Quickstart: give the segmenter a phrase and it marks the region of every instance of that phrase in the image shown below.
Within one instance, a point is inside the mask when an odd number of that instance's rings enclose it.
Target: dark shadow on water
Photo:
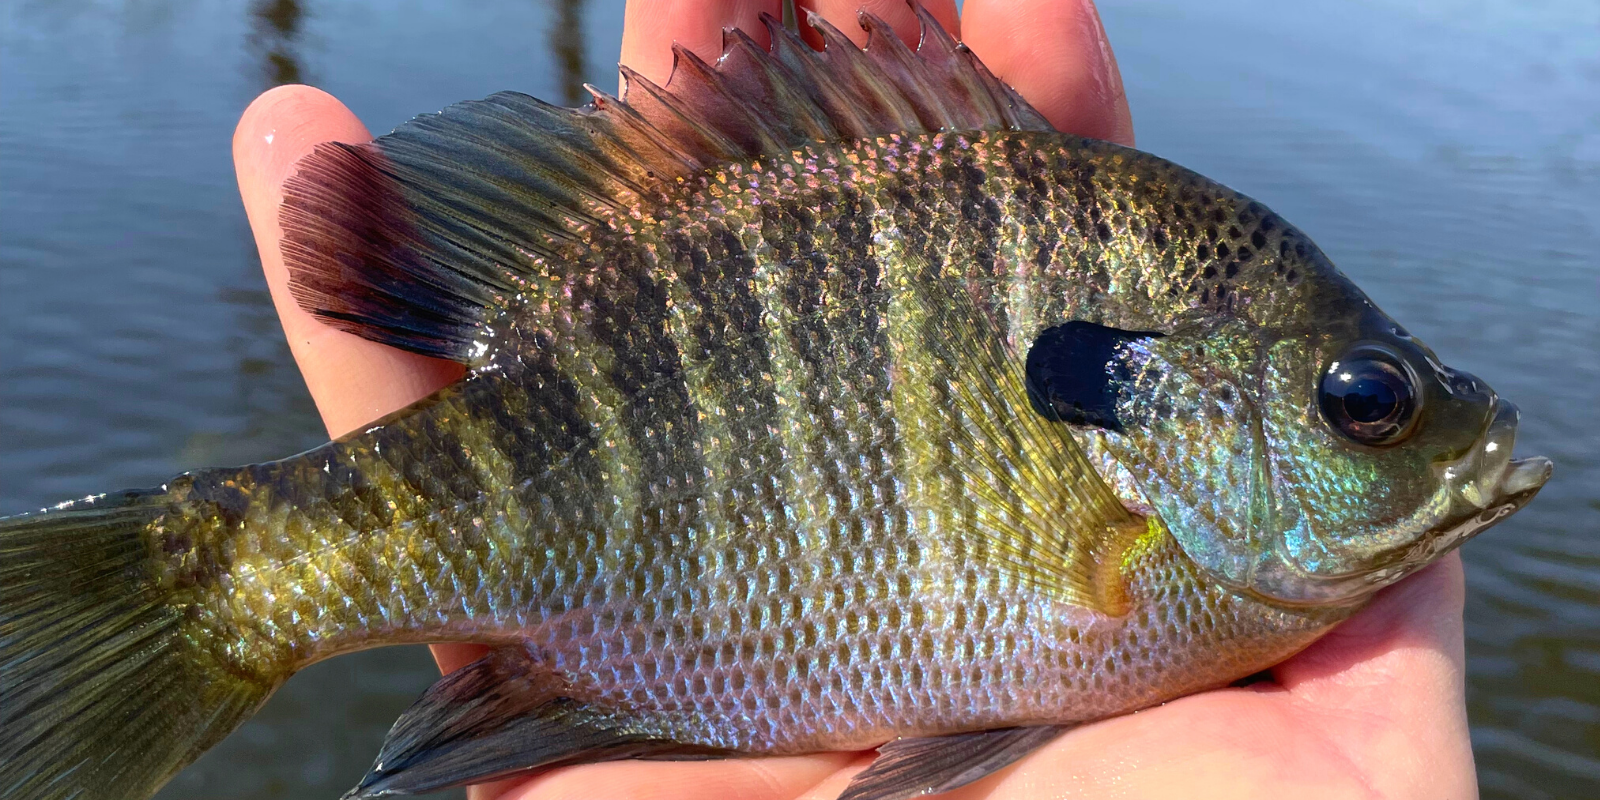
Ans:
[[[548,33],[548,39],[560,77],[559,83],[563,101],[566,105],[575,107],[584,103],[589,99],[584,86],[586,71],[586,43],[584,25],[584,14],[585,0],[552,0],[553,12]]]
[[[251,49],[260,53],[261,73],[267,87],[307,82],[301,64],[298,39],[303,29],[306,15],[303,3],[298,0],[257,0],[250,5],[252,31],[250,42]]]

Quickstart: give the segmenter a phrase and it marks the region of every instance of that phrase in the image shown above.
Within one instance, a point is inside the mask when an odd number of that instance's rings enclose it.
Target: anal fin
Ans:
[[[1065,730],[1066,726],[1048,725],[1008,728],[936,737],[898,739],[881,746],[877,759],[865,770],[857,774],[839,800],[895,800],[939,794],[969,784],[1005,767],[1052,740]]]
[[[523,647],[504,647],[438,680],[393,726],[371,770],[343,800],[417,794],[468,783],[476,783],[555,766],[633,758],[702,758],[726,754],[722,751],[666,739],[643,730],[632,720],[565,696],[546,669]]]

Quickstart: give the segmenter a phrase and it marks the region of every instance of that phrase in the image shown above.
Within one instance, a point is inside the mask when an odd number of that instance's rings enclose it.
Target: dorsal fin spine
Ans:
[[[696,150],[690,150],[697,164],[704,167],[742,155],[743,150],[693,109],[688,107],[672,94],[632,69],[622,66],[622,70],[626,83],[625,101],[644,119],[670,139],[695,146]]]
[[[868,41],[864,53],[886,73],[898,78],[897,86],[914,91],[914,98],[921,101],[914,106],[934,113],[920,121],[930,130],[951,130],[959,128],[965,120],[959,120],[942,105],[937,103],[933,88],[927,84],[923,72],[915,54],[899,38],[884,20],[864,10],[858,14],[859,23],[868,33]]]
[[[849,85],[859,97],[876,103],[895,128],[908,132],[918,132],[927,130],[906,93],[890,81],[877,80],[872,74],[873,59],[856,47],[848,37],[816,13],[808,13],[808,23],[822,35],[826,46],[822,54],[826,65],[833,74],[849,80]]]
[[[593,113],[607,113],[632,135],[625,140],[614,132],[608,132],[614,136],[620,149],[633,148],[634,152],[640,153],[640,163],[637,170],[643,177],[651,181],[661,181],[667,178],[668,174],[657,174],[644,165],[654,163],[676,163],[682,168],[676,171],[686,174],[700,167],[693,156],[679,148],[676,143],[663,137],[647,135],[655,129],[630,105],[613,95],[586,85],[586,87],[596,99],[592,105]],[[641,197],[651,194],[648,189],[641,187],[636,191]],[[645,154],[653,150],[657,157],[652,158]]]
[[[784,138],[772,129],[772,120],[754,112],[748,98],[742,100],[730,90],[727,77],[681,44],[674,43],[673,48],[675,58],[673,71],[666,90],[675,96],[683,95],[700,97],[710,105],[703,113],[709,118],[729,121],[720,125],[729,136],[749,131],[747,136],[741,136],[740,140],[745,150],[753,149],[759,152],[771,152]]]
[[[786,67],[797,80],[795,84],[813,90],[812,98],[824,112],[835,120],[834,127],[844,139],[865,138],[873,127],[872,119],[854,104],[848,102],[836,76],[822,68],[821,54],[813,50],[794,32],[790,31],[769,15],[763,14],[761,19],[767,26],[774,42],[771,57],[780,65]]]
[[[730,73],[737,65],[736,58],[743,57],[748,65],[748,72],[741,74],[750,96],[764,101],[775,110],[775,118],[789,120],[787,126],[789,130],[811,140],[825,141],[839,138],[839,133],[810,92],[795,84],[793,76],[743,31],[732,28],[733,45],[725,48],[718,65],[730,65]],[[759,78],[755,75],[753,71],[759,71]]]

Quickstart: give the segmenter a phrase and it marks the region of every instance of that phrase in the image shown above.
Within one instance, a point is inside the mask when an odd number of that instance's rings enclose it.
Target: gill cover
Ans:
[[[1231,354],[1224,335],[1202,339],[1182,334],[1124,338],[1111,351],[1115,428],[1106,427],[1097,434],[1192,560],[1218,581],[1234,589],[1248,589],[1274,548],[1276,507],[1263,434],[1250,392],[1226,367],[1248,360],[1248,354]]]

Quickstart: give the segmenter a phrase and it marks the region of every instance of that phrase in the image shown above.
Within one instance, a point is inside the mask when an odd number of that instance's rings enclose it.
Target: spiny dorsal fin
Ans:
[[[895,133],[928,133],[943,130],[1050,130],[1048,122],[944,31],[924,9],[912,3],[923,27],[920,45],[913,53],[882,20],[862,12],[858,21],[870,36],[864,51],[814,13],[807,20],[827,44],[816,52],[776,18],[762,17],[774,44],[766,51],[738,31],[725,32],[723,53],[714,67],[679,47],[669,83],[662,88],[623,66],[627,88],[621,100],[589,87],[595,101],[577,110],[555,107],[522,94],[504,92],[417,118],[368,145],[325,144],[305,159],[287,186],[281,218],[292,291],[301,305],[330,323],[365,337],[429,355],[467,362],[485,309],[513,292],[534,257],[557,257],[591,229],[649,209],[684,179],[719,164],[783,153],[808,142],[846,141]]]

